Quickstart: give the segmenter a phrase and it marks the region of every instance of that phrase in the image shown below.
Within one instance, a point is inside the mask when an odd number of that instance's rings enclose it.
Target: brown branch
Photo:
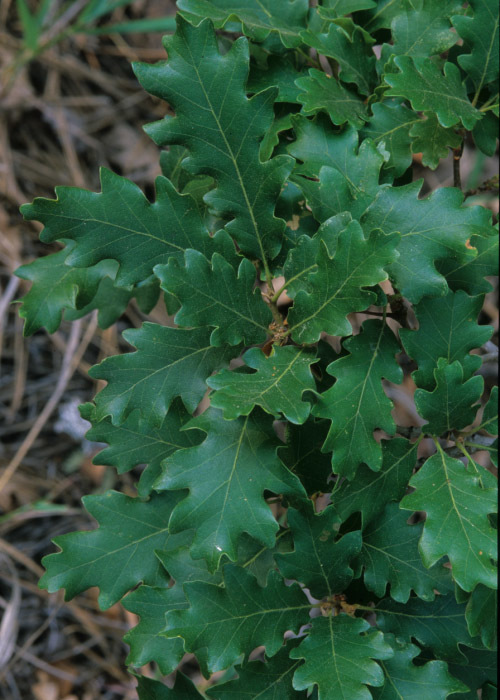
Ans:
[[[499,176],[495,174],[495,175],[485,181],[477,187],[470,189],[465,192],[465,197],[468,197],[485,192],[494,192],[498,193],[499,189]]]
[[[453,167],[454,187],[457,187],[458,189],[462,189],[461,175],[460,168],[460,163],[463,152],[464,145],[462,141],[461,146],[452,149],[453,155]]]

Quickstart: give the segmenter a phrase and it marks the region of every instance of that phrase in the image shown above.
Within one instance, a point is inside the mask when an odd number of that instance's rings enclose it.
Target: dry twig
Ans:
[[[53,411],[57,406],[64,392],[69,381],[82,358],[97,328],[97,316],[94,312],[80,345],[78,343],[80,335],[81,321],[75,322],[71,328],[70,335],[63,361],[60,375],[54,391],[17,452],[0,477],[0,492],[15,472],[30,449]]]

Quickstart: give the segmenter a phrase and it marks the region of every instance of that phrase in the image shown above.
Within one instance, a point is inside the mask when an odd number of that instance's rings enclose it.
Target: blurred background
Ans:
[[[0,586],[0,698],[11,700],[112,700],[136,698],[135,682],[125,669],[127,649],[121,638],[138,621],[118,605],[103,613],[98,609],[95,589],[67,603],[61,593],[51,595],[37,587],[43,555],[55,550],[50,539],[65,532],[93,528],[92,520],[82,511],[81,496],[113,488],[134,496],[133,474],[117,475],[114,469],[90,464],[99,447],[83,438],[88,426],[79,416],[77,405],[91,399],[100,386],[86,374],[89,367],[107,356],[130,349],[120,336],[125,327],[139,327],[146,318],[133,302],[116,325],[101,331],[93,315],[73,324],[64,324],[53,336],[41,331],[24,339],[15,301],[23,296],[30,284],[11,274],[20,265],[58,249],[39,242],[36,222],[23,222],[18,206],[38,196],[53,197],[55,185],[71,185],[99,191],[98,168],[103,165],[136,182],[153,199],[153,179],[160,171],[158,150],[142,131],[142,124],[163,117],[166,107],[142,91],[129,67],[132,60],[153,61],[166,58],[161,45],[161,34],[172,29],[175,2],[166,0],[0,0]],[[480,185],[498,171],[498,156],[489,160],[468,143],[461,161],[463,189],[478,192],[467,201],[485,205],[498,214],[498,191],[481,191]],[[410,375],[401,387],[387,386],[400,426],[416,423]],[[483,366],[486,382],[494,383],[498,322],[496,294],[488,294],[480,322],[495,325],[494,341],[481,351],[493,359]],[[414,179],[425,177],[426,191],[453,184],[452,160],[444,161],[435,172],[422,167],[415,156]],[[191,656],[186,655],[182,670],[197,682],[203,681]],[[167,320],[161,304],[148,317],[158,323]]]

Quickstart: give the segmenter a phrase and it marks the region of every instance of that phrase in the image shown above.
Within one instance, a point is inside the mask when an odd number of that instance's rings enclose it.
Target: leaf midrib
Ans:
[[[314,313],[293,326],[288,330],[288,334],[292,334],[297,329],[306,324],[311,320],[317,317],[323,310],[326,307],[333,301],[334,301],[346,286],[352,279],[358,270],[364,266],[369,258],[378,256],[381,250],[377,249],[376,251],[372,251],[369,256],[363,259],[352,271],[346,278],[331,297],[328,298],[322,305],[318,307]],[[350,246],[347,251],[347,263],[349,260],[349,255],[351,251]],[[357,288],[355,288],[363,292],[362,287]],[[307,294],[308,298],[312,294]],[[367,243],[366,239],[364,242]],[[336,254],[335,258],[337,258]]]
[[[269,614],[283,613],[283,612],[296,610],[311,609],[312,604],[302,604],[304,605],[279,607],[279,608],[266,609],[262,608],[257,611],[252,612],[245,615],[231,615],[230,617],[207,621],[203,624],[205,629],[214,625],[220,625],[227,622],[232,622],[236,620],[240,620],[244,621],[256,616],[261,616]],[[183,629],[182,625],[181,627],[165,631],[168,633],[176,632],[177,629]],[[225,608],[217,604],[217,607],[220,607],[226,615],[228,612]],[[213,600],[211,600],[212,605],[217,603]],[[196,629],[199,629],[199,624],[196,624]],[[218,586],[215,587],[220,590]]]
[[[204,297],[214,305],[217,305],[229,312],[265,331],[268,332],[268,328],[254,319],[242,313],[234,307],[229,306],[219,299],[205,292],[201,286],[190,283],[188,280],[182,280],[184,284],[188,285],[194,289],[197,295],[200,295]],[[196,314],[200,314],[199,308]],[[209,271],[213,273],[213,269]],[[208,325],[214,325],[213,323]]]
[[[496,31],[498,27],[499,23],[499,17],[497,14],[495,21],[494,29],[491,34],[491,38],[489,47],[487,53],[487,60],[485,61],[484,68],[479,85],[474,96],[472,104],[474,106],[478,98],[484,83],[485,78],[489,65],[491,58],[492,50],[496,35]],[[471,57],[473,52],[472,51],[470,55]]]
[[[373,481],[360,489],[356,492],[356,496],[364,491],[372,489],[374,483],[378,481],[383,478],[387,478],[387,476],[403,462],[413,450],[417,448],[419,443],[415,442],[411,448],[411,449],[391,465],[388,469],[384,471],[380,471],[375,477]],[[343,499],[339,499],[339,503],[346,499]],[[335,500],[332,504],[335,505]]]
[[[106,227],[113,228],[125,231],[132,235],[136,235],[146,237],[165,245],[176,249],[184,253],[185,249],[184,247],[176,245],[170,241],[155,235],[148,231],[138,230],[115,223],[91,217],[87,218],[82,218],[75,216],[70,216],[59,214],[53,214],[51,218],[65,219],[82,223],[92,223],[102,225]],[[105,247],[110,245],[110,241],[105,241],[101,247]],[[98,250],[99,246],[92,249],[94,250]],[[60,235],[66,233],[64,232],[58,232]],[[121,242],[126,239],[121,238],[119,242]]]
[[[144,382],[148,382],[156,375],[162,372],[169,371],[174,366],[189,359],[202,352],[206,352],[208,350],[215,349],[214,346],[209,345],[202,348],[199,348],[175,360],[169,364],[163,366],[149,374],[133,384],[127,386],[125,390],[119,393],[113,393],[110,391],[111,396],[106,398],[107,403],[113,402],[134,391],[138,386]],[[118,370],[112,370],[110,371],[127,372],[136,372],[139,368],[132,366],[134,367],[119,367]],[[113,387],[108,378],[108,386],[102,391],[105,391],[109,387]],[[97,400],[96,396],[96,404],[98,408]],[[132,353],[134,356],[136,353]]]
[[[91,566],[102,559],[115,555],[120,552],[125,550],[130,547],[136,546],[150,538],[159,536],[164,533],[168,533],[168,526],[167,526],[143,537],[128,543],[114,550],[108,550],[103,554],[91,560],[87,560],[81,564],[71,567],[71,571],[74,571],[80,568]],[[91,531],[88,533],[90,535],[98,531]],[[141,520],[137,522],[144,524]],[[61,575],[65,574],[64,571]]]
[[[355,437],[355,433],[359,417],[362,416],[363,421],[364,419],[362,415],[361,407],[368,382],[371,378],[371,373],[374,365],[377,358],[382,338],[387,327],[382,323],[380,332],[377,341],[376,349],[373,351],[371,360],[362,383],[362,387],[354,416],[352,416],[350,420],[354,420],[354,425],[352,429],[349,445],[349,449],[351,449],[352,443]],[[383,394],[382,384],[379,388]],[[382,374],[378,379],[382,380]]]
[[[201,77],[189,44],[187,46],[192,62],[193,69],[195,70],[198,81],[223,140],[235,170],[238,180],[252,224],[262,257],[262,261],[267,271],[268,264],[259,230],[249,198],[242,177],[237,160],[227,139],[218,117],[207,92],[203,81]],[[234,220],[238,219],[235,216]]]
[[[224,520],[224,514],[231,488],[232,482],[238,461],[244,437],[246,436],[246,432],[249,416],[247,416],[244,421],[236,448],[236,449],[231,470],[227,480],[226,491],[220,513],[220,516],[217,528],[214,534],[213,539],[214,546],[220,555],[222,555],[222,549],[219,549],[217,543],[218,536],[222,523]]]

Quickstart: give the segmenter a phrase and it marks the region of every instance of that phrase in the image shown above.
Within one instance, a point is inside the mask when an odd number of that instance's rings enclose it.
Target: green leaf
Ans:
[[[498,696],[498,687],[491,684],[486,684],[482,690],[482,700],[497,700]]]
[[[266,68],[255,65],[251,65],[249,78],[247,84],[247,91],[254,94],[262,91],[274,86],[278,88],[278,94],[274,102],[298,103],[298,97],[300,90],[295,84],[296,80],[301,77],[307,76],[307,72],[303,70],[298,70],[292,61],[286,57],[278,56],[269,56],[267,63]]]
[[[284,0],[277,6],[273,0],[245,0],[237,2],[233,0],[178,0],[177,4],[180,11],[192,17],[197,21],[208,17],[212,20],[217,28],[222,28],[229,22],[237,21],[241,23],[245,34],[255,41],[260,43],[272,33],[278,33],[281,40],[287,48],[298,47],[302,43],[299,35],[305,24],[309,5],[307,0]]]
[[[31,13],[28,5],[27,0],[16,0],[16,7],[22,27],[23,39],[23,44],[34,53],[38,51],[38,44],[41,30],[42,30],[41,24],[36,14]]]
[[[188,607],[186,599],[181,587],[176,585],[171,588],[146,586],[142,584],[138,589],[129,594],[122,602],[124,608],[140,617],[140,622],[124,636],[124,640],[131,648],[126,662],[134,667],[139,668],[152,661],[156,662],[162,675],[167,675],[175,670],[184,655],[184,649],[183,640],[179,638],[169,639],[161,635],[166,625],[166,613],[171,610],[184,609]]]
[[[481,310],[483,302],[483,296],[471,297],[460,290],[454,293],[450,290],[445,297],[433,298],[425,298],[414,308],[419,324],[418,330],[401,329],[399,334],[407,354],[417,362],[419,368],[411,375],[418,387],[429,390],[435,387],[434,371],[440,358],[445,358],[449,365],[459,360],[464,370],[464,378],[468,379],[480,367],[481,361],[479,356],[469,354],[472,349],[482,346],[490,337],[493,330],[490,326],[480,326],[475,322]]]
[[[413,139],[412,144],[412,151],[415,153],[422,153],[422,164],[432,169],[436,169],[441,159],[448,157],[450,148],[458,148],[462,142],[462,137],[451,128],[445,128],[440,125],[434,113],[424,113],[426,118],[413,125],[409,133]]]
[[[459,360],[449,364],[447,359],[442,357],[438,360],[434,375],[436,387],[431,393],[419,388],[415,393],[415,404],[420,415],[427,421],[423,429],[426,433],[437,436],[447,433],[455,429],[461,429],[473,423],[479,406],[473,406],[479,401],[484,385],[483,377],[475,376],[464,382],[464,372]]]
[[[448,291],[447,280],[436,270],[436,261],[451,259],[457,264],[465,264],[475,257],[476,251],[468,248],[467,243],[473,234],[480,236],[491,235],[491,217],[483,207],[462,207],[463,195],[459,190],[452,188],[440,188],[424,199],[418,198],[422,185],[421,180],[402,187],[388,187],[381,189],[375,200],[363,217],[362,224],[365,232],[377,227],[385,233],[400,232],[401,238],[398,248],[400,258],[388,269],[400,293],[413,303],[417,303],[425,296],[444,296]]]
[[[142,676],[138,676],[138,688],[137,686],[139,700],[201,700],[202,696],[197,691],[192,682],[185,676],[179,672],[176,675],[175,685],[173,689],[169,688],[161,682]]]
[[[272,428],[272,418],[259,411],[254,411],[250,416],[232,421],[225,421],[219,411],[210,409],[190,423],[189,427],[199,428],[208,434],[200,446],[177,451],[165,461],[163,474],[155,486],[158,490],[189,489],[189,495],[180,502],[171,516],[170,527],[174,533],[196,526],[196,534],[191,550],[193,558],[205,557],[211,570],[215,570],[222,555],[226,554],[231,560],[236,561],[238,540],[244,531],[265,546],[272,547],[279,526],[263,497],[263,489],[302,498],[305,494],[298,478],[286,469],[276,455],[276,449],[280,444]]]
[[[428,58],[417,58],[413,59],[408,56],[395,56],[394,61],[400,72],[387,74],[384,77],[390,88],[386,93],[387,96],[394,96],[403,97],[411,102],[412,108],[416,111],[427,111],[435,113],[440,124],[444,127],[451,127],[460,123],[470,131],[481,117],[481,113],[470,103],[465,88],[462,83],[459,68],[449,61],[444,64],[444,73]]]
[[[321,226],[313,237],[306,235],[300,236],[287,256],[283,270],[286,280],[286,293],[292,300],[301,289],[311,291],[309,274],[317,269],[316,261],[322,250],[322,242],[327,248],[331,256],[335,253],[339,236],[352,220],[348,211],[328,218]]]
[[[393,436],[396,427],[391,414],[393,404],[383,391],[382,378],[400,385],[404,374],[394,358],[401,350],[392,332],[385,323],[375,320],[365,321],[359,335],[344,341],[344,347],[350,354],[340,358],[328,366],[327,372],[338,379],[332,387],[319,396],[312,414],[331,420],[331,427],[324,445],[324,451],[333,451],[332,460],[333,472],[352,479],[359,465],[363,462],[375,471],[381,470],[382,462],[382,452],[380,444],[374,439],[373,433],[378,427]]]
[[[340,69],[339,79],[345,83],[354,83],[361,95],[370,95],[376,80],[375,57],[371,48],[371,43],[366,42],[366,33],[360,28],[355,25],[351,35],[338,25],[331,23],[327,34],[323,34],[309,30],[301,34],[302,41],[317,50],[319,54],[335,59]]]
[[[87,305],[77,310],[69,309],[65,310],[65,321],[72,321],[83,317],[95,310],[98,310],[98,323],[101,328],[107,328],[114,324],[125,311],[131,299],[135,297],[138,305],[144,313],[148,313],[155,305],[159,296],[159,282],[153,277],[138,286],[119,287],[115,285],[112,277],[104,277],[99,284],[96,294]]]
[[[328,431],[328,422],[309,419],[303,426],[289,425],[286,433],[287,443],[286,447],[279,448],[278,454],[288,469],[299,477],[307,493],[311,495],[318,492],[326,492],[330,489],[327,484],[327,480],[331,473],[331,456],[320,452]]]
[[[428,700],[445,700],[449,695],[466,690],[466,686],[451,675],[445,662],[441,661],[431,661],[418,666],[413,663],[414,659],[419,656],[421,650],[414,645],[403,642],[392,635],[385,635],[385,639],[391,646],[395,655],[381,663],[386,679],[383,688],[376,688],[371,692],[375,700],[420,700],[424,698]]]
[[[465,662],[464,651],[460,645],[474,646],[474,642],[468,632],[465,617],[465,606],[457,603],[453,594],[444,595],[437,595],[434,601],[425,602],[417,598],[410,598],[408,602],[403,604],[389,599],[385,599],[378,603],[374,610],[377,616],[377,624],[385,633],[389,632],[406,641],[414,639],[424,646],[431,649],[434,655],[439,659],[456,662],[461,664]]]
[[[391,24],[393,43],[391,50],[394,54],[417,57],[418,56],[426,57],[444,53],[456,43],[457,35],[452,30],[449,18],[453,13],[461,11],[461,3],[457,0],[447,0],[436,3],[432,0],[424,0],[422,8],[415,9],[411,7],[402,8]]]
[[[283,272],[286,279],[286,293],[292,300],[301,289],[310,289],[308,273],[317,269],[316,260],[321,249],[321,244],[323,240],[330,250],[329,241],[324,238],[319,231],[312,237],[305,235],[300,236],[289,252],[283,268]],[[341,229],[345,228],[351,219],[348,217],[342,221]]]
[[[282,347],[274,346],[270,355],[266,356],[260,348],[251,348],[242,356],[246,366],[257,371],[251,373],[223,370],[207,380],[207,384],[218,391],[210,395],[211,406],[223,410],[225,418],[230,420],[250,413],[254,406],[258,405],[277,419],[281,413],[292,423],[303,424],[310,412],[310,404],[302,400],[303,392],[314,391],[316,386],[310,367],[316,361],[315,354],[306,349],[293,346]]]
[[[436,266],[439,272],[444,275],[449,286],[452,290],[462,289],[472,296],[491,291],[492,285],[483,278],[498,274],[498,229],[491,228],[489,236],[486,232],[482,235],[471,235],[470,240],[470,245],[477,250],[477,256],[471,259],[457,260],[451,256],[438,261]]]
[[[175,586],[156,588],[142,585],[122,601],[124,608],[140,616],[141,620],[123,639],[130,647],[130,653],[126,662],[139,668],[150,661],[156,661],[163,675],[171,673],[181,660],[185,653],[183,640],[179,638],[168,638],[163,635],[166,624],[166,613],[171,610],[188,609],[188,603],[183,590],[183,584],[190,580],[205,581],[218,585],[222,580],[220,572],[213,575],[209,573],[204,560],[192,560],[189,553],[189,546],[192,539],[192,531],[185,533],[181,546],[177,546],[180,537],[171,539],[164,550],[155,552],[158,559],[175,581]]]
[[[499,11],[498,4],[492,0],[471,0],[470,5],[474,11],[473,17],[467,16],[456,16],[452,18],[453,24],[461,38],[465,41],[465,45],[472,49],[470,53],[461,54],[458,58],[458,62],[472,80],[476,89],[477,96],[485,84],[498,80],[499,62]]]
[[[176,259],[170,259],[168,266],[155,266],[155,273],[160,280],[162,288],[175,295],[181,304],[181,310],[175,315],[175,322],[182,326],[210,326],[215,328],[210,337],[211,344],[217,346],[225,344],[236,345],[243,340],[248,345],[263,342],[266,338],[268,327],[272,320],[272,315],[268,306],[262,301],[260,290],[253,291],[256,273],[255,268],[249,260],[243,258],[237,272],[220,254],[214,254],[211,263],[198,251],[187,249],[183,266]]]
[[[292,127],[291,114],[287,113],[284,116],[276,117],[272,125],[262,140],[260,147],[260,155],[262,160],[266,160],[271,157],[275,148],[280,144],[280,134],[291,129]]]
[[[372,201],[379,188],[377,183],[375,192],[369,191],[361,193],[359,200],[353,197],[349,184],[345,177],[334,169],[326,166],[321,169],[317,180],[312,180],[297,176],[293,179],[300,188],[316,220],[325,223],[331,218],[342,215],[347,215],[351,218],[358,219]],[[363,144],[359,151],[375,150],[371,143],[366,150]],[[382,161],[381,156],[376,151],[376,159]]]
[[[332,122],[337,125],[347,123],[360,129],[368,118],[367,110],[362,100],[354,93],[341,86],[336,79],[312,67],[309,71],[309,77],[297,79],[296,84],[302,91],[298,96],[298,101],[303,105],[302,113],[306,115],[315,114],[319,112],[327,112]]]
[[[399,501],[406,492],[408,482],[413,472],[417,458],[417,449],[418,443],[411,444],[407,440],[399,438],[382,441],[382,465],[380,471],[375,472],[363,464],[358,469],[355,479],[350,482],[345,479],[332,495],[332,503],[344,522],[351,514],[360,512],[364,528],[382,513],[387,503],[391,501]]]
[[[260,587],[254,577],[243,569],[233,565],[225,565],[224,570],[224,587],[198,581],[188,582],[183,586],[190,605],[189,610],[173,611],[167,615],[167,634],[171,637],[181,636],[185,641],[186,650],[195,654],[205,675],[225,668],[234,663],[243,653],[246,657],[258,645],[264,646],[268,657],[274,656],[282,646],[284,633],[288,630],[297,631],[302,623],[307,622],[310,605],[297,583],[287,587],[281,576],[274,571],[270,573],[266,587]]]
[[[323,4],[318,9],[319,15],[325,19],[334,19],[357,11],[375,8],[377,3],[372,0],[324,0]]]
[[[467,695],[461,694],[455,700],[476,700],[477,696],[477,690],[483,686],[486,687],[485,682],[489,680],[495,683],[497,679],[497,654],[483,649],[477,649],[463,648],[463,656],[459,663],[449,663],[449,669],[453,676],[461,680],[473,691]]]
[[[485,155],[494,156],[496,151],[498,139],[499,125],[499,120],[497,116],[491,112],[487,112],[474,128],[472,134],[475,144]]]
[[[435,599],[435,591],[443,593],[453,590],[449,570],[438,563],[430,569],[423,567],[418,548],[418,541],[422,535],[423,524],[407,525],[408,513],[400,510],[399,505],[395,503],[389,503],[377,520],[369,524],[363,532],[363,546],[358,561],[364,568],[364,581],[367,588],[375,593],[380,599],[385,595],[387,585],[390,584],[390,597],[399,602],[406,603],[412,591],[420,598],[427,601]]]
[[[482,414],[480,424],[477,428],[477,430],[484,430],[491,435],[498,436],[498,385],[492,388],[490,396]],[[498,438],[490,446],[490,457],[494,465],[498,468]]]
[[[388,277],[385,269],[396,257],[395,247],[399,239],[398,234],[386,235],[377,230],[371,232],[368,240],[364,237],[359,222],[352,221],[339,236],[336,252],[332,259],[325,244],[317,259],[317,271],[310,274],[309,281],[312,292],[299,291],[289,315],[290,332],[296,343],[313,343],[319,340],[322,331],[332,335],[351,335],[352,328],[346,317],[348,313],[365,309],[374,301],[375,295],[362,288],[377,284]]]
[[[465,614],[470,635],[473,637],[480,635],[482,643],[489,649],[496,650],[497,638],[497,591],[479,584],[473,590],[467,603]]]
[[[276,96],[276,89],[266,90],[249,100],[245,93],[249,62],[248,43],[244,38],[235,41],[225,55],[220,54],[211,21],[203,21],[196,29],[178,16],[176,34],[164,42],[169,59],[156,65],[134,64],[134,71],[147,91],[167,101],[175,111],[176,118],[168,117],[147,127],[148,134],[160,145],[177,144],[187,146],[190,155],[182,165],[192,174],[205,174],[215,178],[217,186],[205,196],[205,201],[219,217],[232,219],[226,229],[244,253],[263,260],[274,258],[281,248],[285,222],[274,217],[275,203],[292,166],[292,160],[286,156],[278,156],[266,162],[260,161],[258,144],[272,123],[273,115],[272,105]]]
[[[412,125],[419,123],[420,119],[416,113],[397,100],[389,100],[383,103],[377,102],[371,106],[373,116],[369,120],[362,130],[363,135],[372,139],[378,148],[389,154],[389,158],[382,167],[392,177],[400,177],[410,166],[412,162],[411,144],[412,140],[409,134]]]
[[[91,302],[97,292],[101,280],[109,274],[114,274],[113,266],[108,263],[102,263],[86,269],[76,269],[65,263],[70,256],[73,246],[69,246],[62,251],[39,258],[29,264],[20,267],[15,271],[16,277],[33,282],[31,289],[22,299],[22,305],[19,312],[20,317],[25,319],[23,334],[28,337],[44,326],[49,333],[53,333],[59,328],[65,310],[81,308]]]
[[[257,580],[259,584],[264,587],[266,584],[269,572],[276,569],[275,554],[291,551],[293,547],[293,541],[290,533],[288,529],[281,529],[276,538],[273,548],[262,547],[262,545],[244,533],[240,540],[238,548],[238,557],[237,564],[248,570]]]
[[[192,559],[190,553],[190,549],[194,535],[193,531],[186,531],[185,536],[185,543],[178,547],[170,546],[161,551],[156,551],[156,555],[169,575],[175,580],[175,589],[182,591],[182,586],[185,582],[194,580],[199,581],[204,581],[219,585],[222,581],[222,574],[220,570],[212,574],[208,569],[205,560],[201,559]]]
[[[57,200],[38,198],[31,204],[23,205],[22,210],[25,219],[41,221],[45,227],[40,238],[47,243],[57,240],[74,240],[75,244],[69,252],[67,264],[79,268],[90,267],[103,260],[116,260],[119,264],[116,280],[117,285],[124,286],[143,281],[151,275],[155,265],[167,262],[170,257],[182,259],[185,248],[194,248],[208,255],[217,250],[205,227],[195,202],[190,195],[180,195],[166,178],[160,176],[156,180],[156,202],[152,204],[134,183],[102,167],[100,174],[102,192],[98,193],[72,187],[56,187]]]
[[[102,495],[84,496],[83,501],[86,509],[99,523],[100,527],[94,531],[69,533],[53,539],[62,551],[45,557],[43,561],[46,571],[40,582],[40,586],[52,593],[62,588],[66,590],[66,600],[93,586],[100,588],[99,601],[100,609],[107,609],[120,600],[123,595],[141,581],[151,586],[166,585],[165,573],[154,553],[156,549],[164,548],[172,537],[181,542],[185,536],[170,535],[168,522],[171,511],[179,499],[179,495],[170,493],[153,496],[149,501],[144,502],[114,491],[108,491]]]
[[[364,20],[362,23],[365,29],[371,33],[373,33],[382,28],[390,28],[392,22],[407,6],[406,0],[378,0],[375,7],[364,14]],[[423,0],[412,0],[412,6],[420,8]]]
[[[171,145],[166,149],[161,151],[160,158],[160,165],[162,174],[179,190],[182,190],[184,186],[189,183],[191,179],[187,171],[183,169],[183,161],[189,156],[189,152],[186,147],[178,145]]]
[[[303,162],[297,167],[296,172],[302,176],[295,175],[294,180],[302,190],[318,221],[326,221],[329,217],[349,211],[353,218],[359,218],[373,200],[379,189],[379,177],[384,158],[371,140],[367,139],[358,147],[359,134],[353,127],[348,127],[340,133],[335,132],[327,117],[320,114],[312,120],[299,115],[291,119],[298,139],[287,149],[293,156]]]
[[[312,119],[299,115],[292,118],[296,139],[288,148],[289,153],[301,162],[296,171],[309,178],[317,178],[324,165],[337,170],[346,181],[353,200],[365,198],[369,195],[374,196],[378,190],[380,168],[383,163],[383,158],[370,141],[364,142],[358,148],[359,134],[354,127],[347,127],[341,132],[336,131],[326,116],[321,114]]]
[[[96,409],[94,419],[98,421],[110,415],[114,425],[119,425],[137,408],[145,420],[155,426],[160,427],[174,397],[180,396],[187,410],[193,413],[206,392],[206,379],[215,370],[225,365],[239,353],[239,349],[232,347],[217,348],[210,345],[209,331],[203,328],[188,330],[166,327],[146,322],[141,329],[132,329],[124,332],[123,337],[137,348],[136,352],[107,358],[101,363],[93,367],[89,373],[94,379],[103,379],[109,383],[95,398]]]
[[[194,431],[182,431],[183,426],[192,418],[179,400],[175,400],[160,426],[156,426],[149,421],[142,418],[139,411],[132,412],[120,426],[115,426],[108,417],[97,423],[94,419],[95,407],[91,404],[85,404],[79,408],[83,418],[94,423],[86,435],[87,440],[107,443],[108,447],[98,453],[93,460],[93,464],[115,466],[119,474],[129,471],[139,464],[147,464],[146,468],[142,473],[137,487],[139,495],[144,499],[151,491],[154,483],[160,474],[160,466],[162,461],[178,449],[194,446],[200,442],[202,435]]]
[[[406,510],[424,510],[427,514],[419,549],[425,566],[430,567],[445,555],[450,559],[454,579],[464,591],[472,591],[477,584],[481,583],[490,588],[496,586],[496,569],[492,562],[496,557],[496,532],[490,525],[488,516],[496,511],[496,490],[492,488],[483,489],[478,475],[466,469],[461,461],[448,456],[440,448],[438,453],[428,459],[420,470],[412,477],[410,484],[416,491],[403,498],[400,506]]]
[[[496,233],[486,202],[479,170],[496,146],[498,13],[490,0],[178,0],[179,16],[93,27],[98,34],[121,27],[176,26],[175,36],[165,38],[166,59],[155,65],[136,64],[135,73],[164,106],[146,131],[159,146],[161,175],[148,196],[130,181],[103,169],[101,193],[63,186],[54,200],[36,199],[22,211],[45,226],[41,239],[67,248],[19,271],[34,284],[23,307],[27,333],[44,326],[51,330],[92,313],[104,329],[119,320],[124,310],[137,328],[124,334],[136,346],[90,370],[101,391],[81,412],[93,424],[88,437],[101,444],[95,461],[113,466],[139,498],[117,493],[91,496],[87,502],[96,529],[58,538],[41,584],[50,591],[63,587],[69,597],[94,585],[104,608],[120,601],[138,621],[126,633],[131,673],[149,663],[155,676],[178,674],[167,680],[137,679],[140,700],[205,697],[331,700],[447,700],[492,700],[496,545],[496,477],[493,470],[496,390],[488,377],[486,395],[479,397],[491,365],[482,304],[495,271]],[[481,152],[466,193],[414,180],[420,165],[432,168],[471,137]],[[76,15],[76,32],[117,8],[125,9],[131,0],[90,0]],[[202,674],[216,673],[198,688],[179,673],[187,655],[197,655]],[[41,0],[32,17],[44,31],[62,14],[51,15],[50,0]],[[39,509],[36,502],[20,509],[26,516]],[[140,327],[137,312],[156,321]]]
[[[340,696],[352,700],[370,700],[371,696],[366,686],[382,686],[384,682],[382,669],[373,659],[386,659],[392,656],[393,652],[381,633],[372,629],[365,620],[352,618],[342,613],[336,616],[320,617],[313,620],[311,629],[307,637],[297,649],[292,650],[290,657],[296,659],[305,659],[305,663],[295,672],[293,683],[296,690],[303,690],[317,684],[319,700],[337,700]]]
[[[218,700],[252,700],[256,699],[263,700],[303,700],[307,699],[307,694],[297,692],[293,689],[292,682],[293,673],[300,664],[300,661],[292,661],[289,657],[289,651],[297,646],[297,640],[291,640],[272,658],[264,661],[256,660],[242,667],[236,667],[238,674],[238,679],[225,682],[208,689],[207,695]]]
[[[354,573],[349,563],[361,550],[361,533],[357,531],[349,532],[340,538],[338,537],[341,521],[332,507],[328,507],[317,515],[311,504],[299,511],[291,508],[287,512],[288,523],[294,539],[294,552],[275,555],[276,562],[283,576],[290,579],[296,578],[310,590],[312,595],[318,599],[343,592],[352,579]]]
[[[490,397],[484,409],[478,429],[482,429],[492,435],[498,435],[498,387],[496,386],[492,388]]]

